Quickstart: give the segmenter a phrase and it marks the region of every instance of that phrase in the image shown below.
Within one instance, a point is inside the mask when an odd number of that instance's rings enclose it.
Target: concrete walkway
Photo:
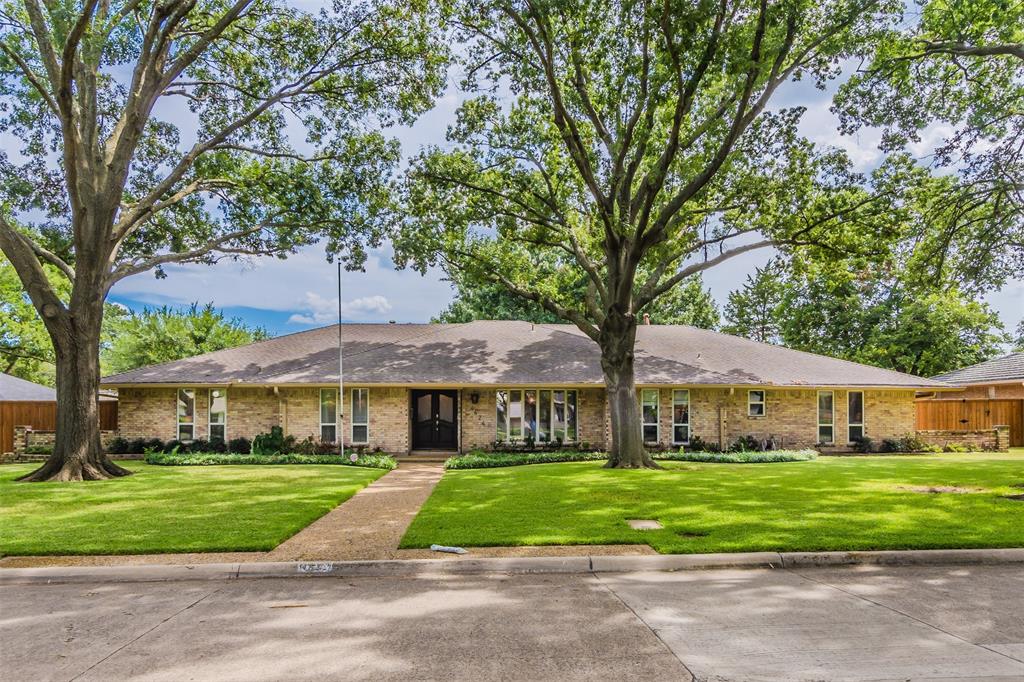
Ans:
[[[522,680],[649,680],[782,681],[980,680],[1008,682],[1024,680],[1024,573],[1019,566],[875,567],[538,575],[455,575],[426,579],[393,578],[287,579],[0,586],[0,671],[11,680]]]
[[[369,560],[394,558],[402,536],[444,473],[443,463],[402,463],[400,467],[388,473],[358,492],[352,497],[266,554],[261,560],[274,561],[323,560],[335,561],[359,559]]]

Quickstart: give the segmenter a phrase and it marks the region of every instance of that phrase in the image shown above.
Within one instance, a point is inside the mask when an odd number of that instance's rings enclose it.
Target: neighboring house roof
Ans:
[[[1024,381],[1024,352],[1016,352],[934,377],[934,379],[957,385],[966,385],[1005,382],[1010,381]]]
[[[18,401],[29,402],[51,402],[56,400],[56,393],[55,389],[24,380],[4,373],[0,373],[0,401],[14,402]],[[117,401],[116,392],[100,390],[99,395],[99,401]]]
[[[41,385],[0,372],[0,401],[56,401],[56,391],[52,388]]]
[[[478,321],[460,324],[342,324],[345,382],[362,384],[475,385],[603,384],[599,347],[573,325],[538,324],[516,321]],[[636,380],[638,384],[677,384],[813,386],[873,386],[903,388],[947,388],[940,382],[686,326],[644,325],[638,327],[636,349]],[[141,384],[236,384],[249,385],[328,384],[338,381],[338,326],[334,325],[105,377],[105,386]]]

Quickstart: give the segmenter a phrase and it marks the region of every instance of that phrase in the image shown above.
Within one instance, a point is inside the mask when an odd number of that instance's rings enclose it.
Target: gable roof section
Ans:
[[[54,389],[0,372],[0,401],[56,401],[56,393]]]
[[[1024,381],[1024,352],[1016,352],[934,377],[934,379],[953,384],[960,385],[980,384],[1013,381]]]
[[[358,384],[469,385],[603,385],[599,347],[573,325],[538,324],[516,321],[478,321],[460,324],[342,324],[345,381]],[[636,354],[636,380],[638,384],[710,385],[865,386],[904,388],[943,388],[945,383],[685,326],[647,325],[638,327]],[[338,326],[333,325],[163,364],[144,367],[103,379],[106,386],[214,384],[251,385],[327,384],[338,382]]]

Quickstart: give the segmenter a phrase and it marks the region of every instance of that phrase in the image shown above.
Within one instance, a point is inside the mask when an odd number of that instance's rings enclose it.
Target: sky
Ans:
[[[153,273],[145,273],[120,281],[111,292],[110,299],[136,310],[146,306],[165,305],[178,306],[209,302],[252,325],[260,326],[277,335],[334,323],[337,319],[337,267],[328,263],[322,246],[311,246],[286,259],[252,258],[237,262],[223,261],[213,266],[193,265],[165,267],[166,279],[156,279]],[[425,322],[443,310],[453,298],[453,290],[438,270],[426,274],[395,270],[387,244],[371,253],[364,272],[344,273],[342,319],[355,322]],[[835,87],[820,92],[809,81],[785,86],[776,96],[775,107],[801,105],[807,108],[801,123],[802,133],[818,144],[844,147],[860,171],[870,171],[883,158],[877,147],[879,131],[867,130],[853,136],[839,136],[836,119],[828,109]],[[464,96],[453,84],[460,79],[453,73],[446,94],[412,126],[394,129],[389,132],[400,141],[407,159],[425,146],[444,143],[445,132]],[[704,280],[721,307],[731,290],[740,287],[749,273],[772,257],[769,249],[746,253],[704,272]],[[1000,315],[1007,330],[1013,330],[1024,315],[1024,280],[1016,279],[984,298]],[[189,114],[171,99],[158,114],[182,127],[182,144],[189,144],[196,132],[189,129]],[[923,158],[948,130],[939,127],[928,130],[912,153]]]

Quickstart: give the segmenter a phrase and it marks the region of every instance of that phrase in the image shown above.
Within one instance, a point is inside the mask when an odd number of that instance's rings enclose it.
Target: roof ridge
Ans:
[[[417,334],[413,334],[368,348],[353,352],[344,357],[351,357],[363,354],[393,345],[401,341],[406,341],[419,338],[437,332],[437,328],[441,326],[451,326],[469,324],[467,323],[411,323],[420,326],[428,327],[428,329]],[[325,361],[307,363],[260,376],[261,379],[273,377],[278,375],[290,373],[302,368],[307,368],[325,364]],[[340,325],[336,324],[318,329],[326,329],[326,328]],[[389,323],[379,323],[386,326],[394,326]]]

